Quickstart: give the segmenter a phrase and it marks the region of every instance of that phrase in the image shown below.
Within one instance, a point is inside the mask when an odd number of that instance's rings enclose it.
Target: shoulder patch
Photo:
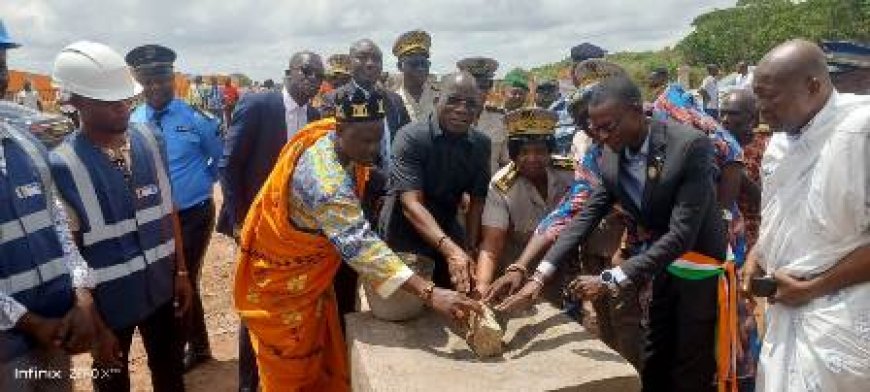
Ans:
[[[518,172],[514,163],[511,162],[493,178],[493,182],[494,186],[502,192],[505,193],[509,191],[516,181],[518,177]]]
[[[573,171],[575,168],[575,161],[571,158],[565,156],[557,155],[553,155],[551,158],[552,164],[556,169],[565,170],[569,170]]]

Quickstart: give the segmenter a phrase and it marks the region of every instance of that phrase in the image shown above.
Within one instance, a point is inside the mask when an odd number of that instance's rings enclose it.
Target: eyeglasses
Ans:
[[[449,96],[445,101],[445,105],[452,107],[457,107],[463,104],[467,110],[474,111],[480,109],[481,105],[478,100],[471,98],[463,98],[456,96]]]
[[[592,122],[588,122],[588,131],[598,134],[601,137],[608,135],[615,131],[621,124],[624,117],[620,117],[620,119],[604,127],[600,127]]]

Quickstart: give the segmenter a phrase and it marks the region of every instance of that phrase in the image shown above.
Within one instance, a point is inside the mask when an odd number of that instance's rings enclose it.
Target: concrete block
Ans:
[[[353,390],[359,392],[378,391],[422,391],[445,392],[534,391],[631,392],[641,390],[637,371],[620,356],[575,322],[550,305],[542,302],[530,310],[513,316],[506,324],[505,332],[506,350],[501,356],[479,359],[471,350],[463,338],[463,332],[448,327],[443,319],[429,310],[420,318],[400,323],[377,320],[368,311],[347,315],[348,346],[350,354]]]

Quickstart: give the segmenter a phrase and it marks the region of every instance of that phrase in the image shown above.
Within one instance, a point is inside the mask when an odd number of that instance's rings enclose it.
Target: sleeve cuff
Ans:
[[[400,288],[414,273],[407,265],[402,265],[402,268],[389,278],[379,284],[376,290],[378,294],[383,298],[388,298]]]
[[[551,262],[543,259],[536,269],[536,271],[545,277],[550,277],[556,272],[557,266]]]

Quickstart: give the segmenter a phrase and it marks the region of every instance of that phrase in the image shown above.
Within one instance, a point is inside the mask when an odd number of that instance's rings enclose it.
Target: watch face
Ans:
[[[607,283],[613,282],[614,279],[612,273],[608,270],[606,270],[601,273],[600,278],[605,282],[609,282]]]

